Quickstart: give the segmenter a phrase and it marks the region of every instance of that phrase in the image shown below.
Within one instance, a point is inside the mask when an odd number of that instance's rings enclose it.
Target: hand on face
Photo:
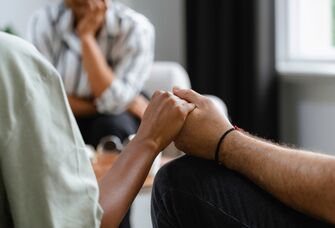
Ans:
[[[215,150],[220,137],[226,131],[232,127],[231,123],[228,120],[217,108],[213,102],[207,98],[199,94],[192,90],[177,89],[175,88],[173,92],[178,97],[196,105],[197,108],[188,116],[182,129],[175,140],[176,147],[187,154],[208,159],[214,159]]]
[[[176,136],[179,132],[183,125],[185,120],[189,114],[195,107],[195,105],[187,102],[168,92],[156,92],[153,96],[145,112],[140,126],[136,137],[142,140],[148,140],[153,143],[156,149],[155,151],[158,153],[167,146],[174,140]]]
[[[83,37],[87,35],[94,36],[95,36],[97,32],[101,27],[104,22],[107,8],[108,8],[108,1],[106,0],[87,0],[86,5],[86,6],[83,11],[84,11],[83,15],[79,18],[77,19],[79,20],[77,24],[76,30],[79,37]]]

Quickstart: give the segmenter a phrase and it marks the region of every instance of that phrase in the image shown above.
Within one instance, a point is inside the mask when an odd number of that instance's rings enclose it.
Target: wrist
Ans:
[[[231,160],[231,154],[234,153],[235,149],[234,149],[239,142],[242,135],[242,133],[238,130],[234,130],[227,135],[224,140],[221,144],[219,148],[219,162],[225,166],[229,168],[230,167],[229,163]]]
[[[95,41],[95,37],[94,34],[90,33],[86,33],[80,34],[79,32],[78,36],[79,34],[79,38],[82,43],[88,43],[94,41]]]
[[[145,154],[149,154],[154,156],[155,158],[160,152],[160,148],[158,143],[154,140],[150,138],[146,137],[142,137],[138,135],[136,135],[131,142],[132,145],[135,145],[139,152],[144,152]]]

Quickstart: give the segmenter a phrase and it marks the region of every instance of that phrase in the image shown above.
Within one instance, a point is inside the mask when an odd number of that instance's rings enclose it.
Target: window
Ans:
[[[318,74],[335,75],[335,0],[276,0],[277,49],[277,70],[282,73],[313,74]]]

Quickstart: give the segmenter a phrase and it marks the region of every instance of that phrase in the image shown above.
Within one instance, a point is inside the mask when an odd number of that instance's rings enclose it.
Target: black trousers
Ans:
[[[239,174],[216,164],[212,161],[205,160],[188,156],[184,156],[164,166],[157,174],[155,180],[152,195],[152,206],[151,210],[153,226],[155,228],[170,228],[174,227],[191,228],[197,228],[233,227],[240,228],[244,227],[285,228],[304,228],[315,227],[319,228],[334,227],[334,226],[317,220],[296,211],[286,206],[264,191],[250,181]]]
[[[86,144],[94,145],[92,146],[96,147],[101,139],[106,136],[113,135],[119,137],[122,143],[130,134],[135,134],[139,126],[140,121],[128,112],[124,112],[124,113],[117,115],[97,114],[93,116],[84,117],[76,118],[78,125],[84,140]]]
[[[78,125],[84,140],[86,144],[94,145],[92,146],[96,147],[101,139],[106,136],[113,135],[119,137],[122,143],[130,134],[135,134],[139,126],[139,120],[132,115],[126,112],[119,115],[111,115],[99,114],[92,116],[86,117],[76,118]],[[130,228],[130,209],[125,216],[122,222],[119,227],[122,228]]]

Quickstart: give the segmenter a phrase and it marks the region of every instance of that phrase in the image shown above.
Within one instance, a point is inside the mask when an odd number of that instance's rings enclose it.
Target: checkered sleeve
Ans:
[[[151,23],[142,17],[141,21],[138,21],[132,25],[124,36],[122,48],[124,50],[122,58],[117,67],[113,71],[116,76],[110,87],[105,90],[101,96],[96,99],[96,104],[97,108],[100,113],[110,113],[117,114],[126,110],[128,106],[141,91],[145,82],[149,76],[154,56],[154,29]]]

